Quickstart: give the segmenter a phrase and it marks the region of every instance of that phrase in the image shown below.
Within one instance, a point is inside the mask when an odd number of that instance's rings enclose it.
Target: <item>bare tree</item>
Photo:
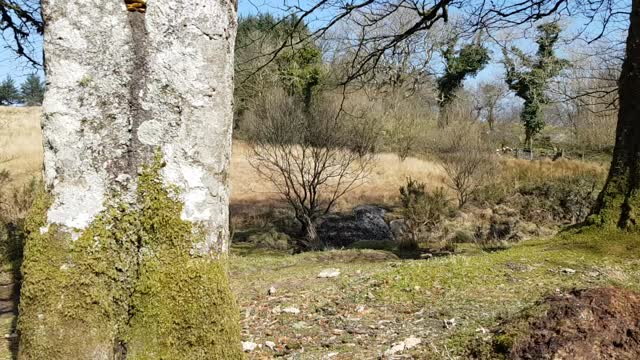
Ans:
[[[324,246],[316,231],[316,222],[320,216],[328,213],[339,199],[359,184],[369,173],[373,158],[372,153],[355,151],[368,148],[359,146],[354,148],[353,139],[362,139],[362,134],[357,134],[359,127],[350,126],[343,116],[337,116],[338,110],[333,108],[326,103],[315,101],[309,112],[305,111],[297,98],[285,95],[282,91],[275,91],[259,100],[248,119],[251,144],[249,159],[250,163],[257,172],[274,186],[276,190],[294,211],[296,219],[300,223],[302,238],[299,245],[307,249],[320,249]]]
[[[492,82],[490,81],[479,84],[475,98],[475,109],[477,113],[477,117],[484,117],[491,131],[494,129],[497,117],[497,113],[500,109],[501,101],[504,100],[508,93],[506,87],[503,82]]]
[[[350,37],[342,39],[344,45],[350,45],[353,56],[342,82],[348,83],[376,72],[377,68],[384,65],[384,60],[406,42],[422,36],[450,20],[450,13],[458,14],[460,19],[461,37],[468,39],[481,29],[490,34],[494,31],[517,26],[531,26],[535,21],[546,18],[556,19],[563,16],[581,15],[576,25],[578,32],[576,38],[592,41],[602,38],[608,32],[625,27],[629,10],[628,2],[620,0],[602,0],[586,1],[564,0],[528,0],[515,2],[504,0],[495,1],[473,0],[469,1],[457,0],[427,0],[390,2],[375,0],[346,1],[342,0],[318,0],[309,2],[283,2],[278,10],[296,17],[296,24],[311,24],[314,30],[308,36],[320,39],[337,26],[348,23],[353,25]],[[284,42],[270,53],[261,55],[269,59],[275,59],[286,47],[295,45],[296,41]],[[386,25],[394,15],[401,12],[405,20],[401,27],[392,28]],[[379,31],[385,27],[388,31]]]
[[[42,56],[38,53],[40,47],[36,44],[40,41],[36,39],[42,35],[44,31],[44,22],[41,15],[40,1],[36,0],[0,0],[0,36],[4,43],[4,47],[13,51],[16,55],[25,59],[31,64],[40,67],[42,64]]]
[[[620,70],[619,50],[608,46],[597,46],[593,49],[604,49],[608,50],[594,56],[589,50],[573,49],[572,65],[559,80],[554,83],[551,89],[551,94],[554,98],[553,107],[553,115],[565,126],[570,129],[578,148],[583,151],[595,150],[596,151],[611,150],[614,144],[618,107],[618,91],[617,86]]]

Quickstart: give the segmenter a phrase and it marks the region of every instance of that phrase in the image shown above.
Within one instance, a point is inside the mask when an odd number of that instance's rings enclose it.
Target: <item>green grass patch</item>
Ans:
[[[559,289],[579,287],[615,286],[639,290],[640,286],[640,235],[615,231],[603,232],[591,229],[566,232],[552,239],[528,241],[514,246],[508,250],[492,253],[478,253],[469,256],[461,255],[427,261],[408,261],[399,266],[377,276],[379,286],[375,294],[391,303],[402,304],[412,303],[430,310],[434,317],[446,319],[455,318],[457,325],[451,332],[443,334],[442,345],[458,354],[464,351],[466,344],[484,329],[488,329],[495,325],[500,318],[511,316],[531,305],[543,296]]]

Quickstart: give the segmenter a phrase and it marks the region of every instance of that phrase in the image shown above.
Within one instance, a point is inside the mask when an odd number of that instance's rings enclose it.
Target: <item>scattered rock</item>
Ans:
[[[256,343],[248,341],[247,342],[243,341],[242,344],[242,348],[244,352],[251,352],[256,349],[257,345]]]
[[[320,278],[331,278],[338,277],[340,274],[340,270],[338,269],[325,269],[320,272],[317,277]]]
[[[271,286],[268,291],[268,295],[272,296],[276,294],[277,291],[275,287],[273,286]]]
[[[408,228],[406,224],[406,220],[404,219],[396,219],[398,220],[393,220],[389,223],[389,227],[392,235],[395,240],[399,241],[405,238],[408,231]]]
[[[596,270],[595,271],[591,271],[587,272],[587,275],[591,277],[599,277],[601,274],[601,272]]]
[[[296,315],[300,313],[300,310],[298,308],[294,307],[287,307],[281,310],[281,311],[288,314],[292,314]]]
[[[274,342],[270,341],[265,341],[264,345],[271,350],[274,351],[276,344]]]
[[[410,337],[400,342],[392,344],[391,348],[384,352],[384,355],[388,357],[407,350],[414,348],[419,345],[423,341],[421,339],[413,336]]]
[[[410,336],[410,337],[404,340],[405,348],[406,349],[411,349],[421,344],[422,340],[419,338],[412,336]]]
[[[565,268],[561,269],[561,272],[569,275],[572,275],[576,273],[576,270],[569,268]]]
[[[403,351],[404,351],[405,347],[405,343],[401,342],[399,343],[392,344],[392,347],[386,351],[384,353],[385,356],[391,356]]]

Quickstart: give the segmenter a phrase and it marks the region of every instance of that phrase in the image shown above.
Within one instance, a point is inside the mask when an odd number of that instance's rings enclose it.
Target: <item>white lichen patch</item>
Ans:
[[[183,194],[184,207],[180,219],[194,222],[199,221],[208,221],[211,217],[211,205],[207,193],[208,192],[206,188],[194,188]]]
[[[196,166],[192,166],[185,164],[181,164],[181,171],[185,181],[186,181],[188,187],[193,188],[200,187],[204,187],[203,179],[205,175],[205,171],[202,167]]]
[[[73,182],[68,182],[62,187],[54,188],[53,194],[55,200],[48,212],[48,223],[62,225],[71,229],[85,229],[104,208],[105,185],[103,179],[96,174],[87,174],[86,176]]]
[[[150,145],[155,146],[161,144],[163,139],[163,125],[159,122],[155,120],[149,120],[142,123],[139,127],[137,133],[138,138],[140,142],[146,145]]]

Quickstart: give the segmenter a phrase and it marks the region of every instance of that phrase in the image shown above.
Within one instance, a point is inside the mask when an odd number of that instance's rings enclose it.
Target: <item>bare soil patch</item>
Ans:
[[[507,358],[516,359],[640,359],[640,294],[617,288],[595,288],[591,289],[576,290],[547,297],[540,304],[548,309],[543,315],[529,321],[529,328],[525,335],[516,340]]]

